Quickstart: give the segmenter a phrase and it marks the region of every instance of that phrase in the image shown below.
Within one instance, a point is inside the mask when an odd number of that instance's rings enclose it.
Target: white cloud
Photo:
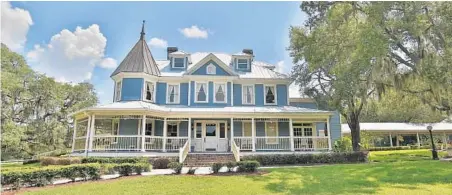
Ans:
[[[113,69],[117,67],[117,61],[115,59],[111,58],[104,58],[99,64],[100,67],[108,69]]]
[[[155,38],[156,37],[152,38],[151,38],[148,44],[152,47],[159,48],[166,48],[168,45],[167,41],[163,39]]]
[[[179,30],[185,37],[190,38],[200,38],[207,39],[208,37],[208,32],[209,31],[198,28],[198,26],[194,25],[188,28],[180,29]]]
[[[11,50],[16,51],[21,51],[26,41],[26,36],[30,27],[33,23],[30,13],[26,10],[18,8],[13,8],[9,2],[1,1],[1,42],[7,45]]]
[[[109,58],[103,58],[107,40],[101,32],[99,27],[96,23],[85,29],[77,27],[74,32],[65,29],[56,35],[52,36],[48,44],[39,45],[35,45],[34,49],[27,53],[27,58],[35,70],[46,74],[59,80],[63,80],[67,82],[80,82],[91,78],[95,64],[101,67],[110,68],[117,62],[113,59]]]

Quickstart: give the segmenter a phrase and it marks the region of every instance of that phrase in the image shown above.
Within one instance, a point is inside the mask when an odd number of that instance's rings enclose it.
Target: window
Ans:
[[[115,89],[116,94],[115,95],[115,99],[116,101],[120,101],[121,99],[121,94],[122,82],[120,81],[116,83],[116,91]]]
[[[242,103],[245,104],[254,104],[254,85],[244,85],[242,88]]]
[[[237,70],[246,70],[250,69],[248,67],[248,59],[237,59]]]
[[[178,137],[178,123],[168,123],[167,126],[167,136],[170,137]]]
[[[219,125],[220,129],[220,138],[226,138],[226,130],[225,123],[220,123],[220,127]]]
[[[146,81],[145,86],[145,91],[144,96],[145,94],[145,100],[149,101],[154,102],[154,84],[151,82]]]
[[[278,144],[278,140],[277,135],[278,137],[278,131],[277,122],[266,122],[265,125],[265,129],[266,137],[270,137],[271,138],[267,138],[266,141],[267,144]]]
[[[196,130],[195,128],[196,134],[196,138],[202,138],[202,123],[196,123]]]
[[[313,132],[315,132],[314,127],[312,123],[293,123],[293,129],[295,138],[296,137],[308,137],[313,136]]]
[[[153,126],[153,121],[146,121],[145,131],[145,135],[148,136],[152,136],[154,135]]]
[[[185,68],[185,58],[173,58],[173,68]]]
[[[216,69],[215,65],[211,64],[209,64],[206,69],[207,69],[206,72],[206,74],[216,74]]]
[[[242,131],[242,136],[247,137],[251,137],[252,135],[252,123],[250,122],[243,122],[242,125],[243,133]]]
[[[270,86],[265,86],[264,94],[265,100],[265,104],[268,105],[276,105],[276,93],[275,86],[269,85]]]
[[[215,91],[214,102],[219,103],[226,103],[227,92],[226,83],[215,83],[214,85]]]
[[[179,102],[179,85],[177,84],[168,84],[167,91],[167,104],[178,104]]]
[[[195,96],[195,102],[202,103],[207,103],[208,101],[208,92],[207,83],[195,83],[195,87],[196,91]]]

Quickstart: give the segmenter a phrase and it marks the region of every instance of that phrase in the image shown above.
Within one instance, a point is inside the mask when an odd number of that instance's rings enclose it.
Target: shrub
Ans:
[[[40,160],[41,165],[44,166],[52,165],[56,165],[58,158],[52,157],[42,157]]]
[[[187,173],[187,174],[194,175],[197,169],[197,168],[190,167]]]
[[[122,163],[124,164],[119,164],[115,166],[115,168],[119,173],[122,176],[128,176],[132,174],[133,170],[133,165],[135,164],[129,163]]]
[[[348,152],[352,151],[352,142],[350,138],[351,137],[343,137],[340,139],[335,141],[334,144],[334,151],[337,152]]]
[[[376,147],[368,148],[368,151],[382,151],[399,150],[404,150],[417,149],[417,145],[415,148],[413,148],[409,146],[396,146],[392,147]]]
[[[172,162],[168,164],[168,167],[174,170],[176,174],[180,174],[182,170],[183,166],[183,164],[178,162]]]
[[[160,158],[156,159],[151,163],[154,169],[166,169],[168,168],[168,164],[170,163],[169,159],[163,158]]]
[[[22,163],[23,165],[32,164],[39,163],[40,162],[39,159],[29,159],[31,160],[26,160]]]
[[[56,160],[56,164],[59,165],[70,165],[71,163],[71,159],[67,158],[59,158]]]
[[[70,158],[70,164],[81,164],[81,159],[79,158]]]
[[[238,167],[238,171],[241,172],[253,172],[257,171],[257,170],[260,165],[261,164],[257,161],[239,161],[241,162],[237,162]]]
[[[232,172],[235,166],[237,166],[237,163],[232,161],[229,162],[228,161],[225,165],[227,166],[229,172]]]
[[[211,167],[213,172],[216,173],[218,173],[220,169],[224,166],[222,163],[213,163]]]
[[[123,158],[108,158],[90,157],[86,157],[88,158],[83,158],[81,161],[81,163],[111,163],[115,164],[130,163],[135,163],[146,162],[146,158],[137,157]]]
[[[347,152],[345,153],[330,153],[308,154],[287,154],[265,155],[245,156],[241,159],[245,161],[249,160],[253,160],[258,161],[261,165],[265,166],[272,165],[300,164],[320,164],[343,163],[353,163],[366,162],[368,157],[367,152]]]

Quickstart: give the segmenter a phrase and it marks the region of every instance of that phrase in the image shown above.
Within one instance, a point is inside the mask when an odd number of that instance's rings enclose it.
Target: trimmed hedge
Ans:
[[[238,165],[236,164],[238,163],[232,161],[228,162],[225,164],[228,169],[228,172],[233,172],[234,167]]]
[[[238,172],[256,172],[260,165],[261,164],[257,161],[252,160],[250,161],[243,161],[237,162],[238,168]]]
[[[223,163],[213,163],[211,167],[211,168],[214,173],[218,173],[220,169],[224,166]]]
[[[87,163],[98,163],[102,164],[107,163],[113,164],[132,163],[142,163],[147,162],[147,160],[146,158],[138,157],[120,158],[109,158],[91,157],[85,157],[87,158],[83,158],[81,161],[82,164]]]
[[[182,170],[183,166],[183,164],[178,162],[172,162],[168,164],[168,168],[169,168],[174,170],[176,174],[180,174]]]
[[[158,158],[154,160],[150,163],[152,164],[154,169],[167,169],[168,167],[169,162],[170,164],[170,160],[165,158]]]
[[[52,183],[54,179],[59,178],[66,178],[70,179],[74,182],[76,177],[81,177],[85,179],[85,180],[89,179],[96,180],[100,178],[101,168],[100,164],[76,164],[78,165],[58,166],[39,167],[28,169],[12,169],[7,171],[3,170],[1,174],[1,180],[2,185],[12,185],[12,188],[17,189],[23,186],[44,186]]]
[[[81,162],[80,158],[73,157],[69,158],[51,157],[43,157],[39,159],[39,160],[42,166],[55,165],[67,165],[76,164],[80,164]]]
[[[330,153],[308,154],[286,154],[264,155],[260,155],[246,156],[242,157],[242,160],[245,161],[253,160],[258,161],[261,165],[265,166],[272,165],[282,165],[305,164],[321,164],[344,163],[354,163],[367,162],[368,154],[367,152],[350,152],[348,153]]]

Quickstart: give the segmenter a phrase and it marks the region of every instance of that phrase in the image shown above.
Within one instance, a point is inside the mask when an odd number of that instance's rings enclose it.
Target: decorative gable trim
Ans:
[[[189,75],[193,73],[211,60],[215,62],[228,73],[232,76],[237,76],[237,74],[226,64],[222,61],[216,56],[213,54],[211,53],[205,57],[197,63],[187,70],[187,72],[183,74],[185,75]]]

